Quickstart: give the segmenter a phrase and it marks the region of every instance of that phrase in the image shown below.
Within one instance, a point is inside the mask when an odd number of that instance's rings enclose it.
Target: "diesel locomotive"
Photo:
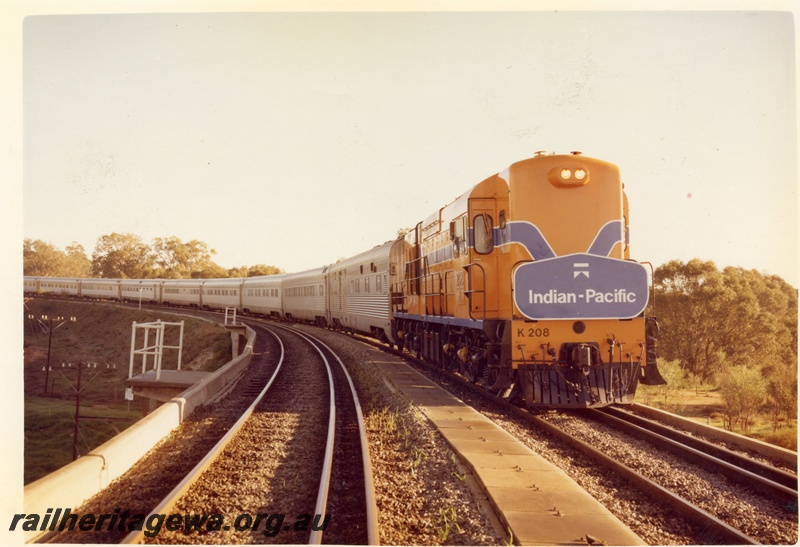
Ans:
[[[334,264],[299,273],[250,278],[163,280],[25,278],[25,292],[67,294],[82,297],[151,301],[167,305],[187,305],[209,308],[235,307],[241,312],[365,333],[418,355],[437,366],[459,373],[498,395],[530,408],[591,407],[632,403],[638,383],[651,385],[665,383],[656,366],[657,323],[653,314],[652,274],[630,256],[628,202],[617,166],[576,152],[560,155],[541,152],[489,177],[420,222],[404,236]]]
[[[617,166],[576,153],[561,155],[540,154],[517,163],[483,181],[424,220],[391,249],[391,312],[394,338],[442,367],[457,369],[501,395],[518,399],[532,407],[593,407],[632,402],[638,383],[663,384],[654,359],[658,323],[646,313],[651,297],[651,285],[646,267],[630,259],[628,204]]]

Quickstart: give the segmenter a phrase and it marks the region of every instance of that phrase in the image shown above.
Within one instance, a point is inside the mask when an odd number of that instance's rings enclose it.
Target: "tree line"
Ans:
[[[248,277],[284,273],[280,268],[263,264],[225,269],[212,261],[216,251],[202,241],[194,240],[184,242],[177,237],[154,238],[151,244],[145,243],[139,236],[128,233],[113,233],[100,237],[90,259],[83,245],[74,242],[62,251],[50,243],[39,240],[25,239],[23,243],[23,271],[25,276],[144,279],[158,278],[163,279]]]
[[[737,423],[743,431],[748,431],[756,414],[767,409],[775,430],[782,421],[796,419],[798,379],[798,291],[778,276],[730,266],[719,270],[713,262],[695,259],[688,262],[672,261],[657,268],[654,273],[654,285],[656,296],[656,313],[660,328],[658,352],[663,359],[665,374],[672,376],[671,386],[683,385],[687,386],[710,385],[718,389],[723,399],[726,427],[732,429]]]

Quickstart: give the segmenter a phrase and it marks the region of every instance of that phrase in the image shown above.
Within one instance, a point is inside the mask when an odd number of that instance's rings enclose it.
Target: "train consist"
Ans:
[[[658,328],[654,317],[646,315],[652,288],[646,267],[630,259],[628,203],[616,165],[577,154],[557,155],[537,154],[487,178],[416,225],[407,235],[340,262],[300,273],[247,278],[165,280],[25,278],[25,293],[74,295],[80,297],[149,302],[214,309],[236,307],[239,312],[365,333],[410,351],[443,368],[458,371],[497,394],[529,407],[595,407],[632,402],[638,384],[664,384],[656,365],[655,348]]]

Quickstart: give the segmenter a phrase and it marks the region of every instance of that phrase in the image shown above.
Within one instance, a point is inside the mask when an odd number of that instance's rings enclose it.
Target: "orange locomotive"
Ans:
[[[530,407],[593,407],[632,402],[637,384],[664,384],[655,363],[656,321],[645,314],[651,289],[646,267],[630,259],[628,240],[628,206],[617,166],[578,154],[558,155],[539,153],[533,158],[519,162],[485,180],[420,223],[392,247],[390,264],[392,335],[395,341],[440,366],[463,372],[492,391]]]

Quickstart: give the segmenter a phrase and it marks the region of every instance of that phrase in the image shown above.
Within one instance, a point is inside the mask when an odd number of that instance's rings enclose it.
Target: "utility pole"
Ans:
[[[48,341],[47,362],[46,366],[43,370],[45,371],[44,396],[48,395],[49,373],[51,369],[50,364],[52,340],[53,332],[68,322],[76,322],[77,318],[73,316],[67,319],[60,316],[50,317],[47,315],[41,315],[38,319],[33,315],[28,315],[28,318],[32,320],[37,320],[43,330],[48,331]],[[54,322],[61,322],[54,327]]]
[[[73,453],[72,460],[75,461],[78,457],[78,445],[80,410],[80,398],[82,389],[81,384],[82,367],[83,363],[79,362],[77,366],[77,377],[76,400],[73,439]],[[87,363],[86,366],[91,368],[92,363]]]
[[[79,423],[81,418],[80,411],[81,391],[98,375],[104,370],[109,370],[116,369],[116,365],[107,365],[96,372],[85,384],[82,385],[82,373],[84,369],[97,369],[99,365],[95,362],[86,362],[88,363],[79,362],[74,369],[72,363],[68,363],[66,367],[68,369],[77,371],[77,379],[76,386],[72,386],[76,394],[75,412],[73,434],[73,461],[77,460],[79,456],[78,451]],[[62,364],[62,369],[56,369],[63,371],[64,369]],[[85,416],[82,418],[91,418]]]

